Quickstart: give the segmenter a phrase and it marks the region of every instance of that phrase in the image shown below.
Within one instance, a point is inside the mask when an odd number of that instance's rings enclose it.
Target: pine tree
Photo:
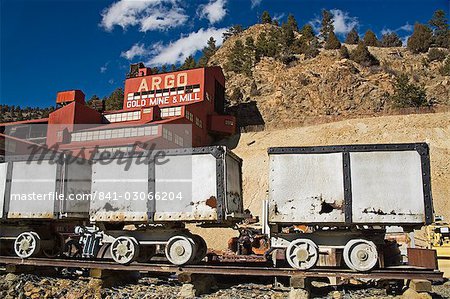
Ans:
[[[355,28],[352,28],[352,29],[347,35],[345,42],[347,44],[358,44],[359,40],[359,35]]]
[[[105,104],[105,109],[108,110],[119,110],[123,108],[123,106],[124,92],[122,88],[116,88],[110,95],[104,98]]]
[[[394,32],[389,32],[391,33],[387,33],[383,34],[381,41],[381,46],[384,47],[400,47],[402,46],[402,42],[398,35]]]
[[[333,23],[332,14],[327,10],[323,10],[322,13],[322,18],[321,25],[320,34],[323,40],[326,41],[328,40],[328,35],[332,32],[334,31],[334,27]]]
[[[284,23],[282,26],[282,43],[285,47],[285,50],[290,50],[294,42],[295,38],[294,32],[292,28],[288,23]]]
[[[244,53],[245,49],[244,45],[240,39],[236,40],[227,58],[227,64],[226,66],[227,70],[232,71],[238,73],[242,73],[244,65]]]
[[[414,27],[414,29],[413,33],[408,39],[407,44],[407,48],[413,53],[423,53],[427,52],[431,44],[432,40],[432,32],[430,28],[424,24],[416,23]]]
[[[314,37],[306,47],[304,54],[307,59],[313,58],[317,56],[319,53],[319,42],[317,38],[318,37]]]
[[[310,24],[305,24],[300,31],[301,37],[302,38],[307,41],[311,41],[315,36],[313,28]]]
[[[243,27],[239,24],[237,24],[232,26],[227,30],[227,31],[223,33],[222,38],[223,36],[223,41],[227,40],[230,37],[238,34],[244,31]]]
[[[199,60],[199,66],[204,67],[206,66],[210,58],[215,54],[217,50],[216,43],[215,39],[212,37],[211,36],[207,43],[207,46],[203,48],[202,53],[203,54],[201,58]]]
[[[250,36],[246,38],[246,39],[243,56],[244,56],[243,69],[242,71],[248,76],[251,76],[252,72],[252,69],[255,63],[256,48],[255,46],[254,39]]]
[[[360,41],[357,47],[352,51],[350,55],[350,59],[364,66],[366,66],[379,65],[379,61],[370,53],[367,47],[364,43]]]
[[[444,10],[438,10],[436,11],[435,11],[432,18],[429,22],[429,24],[433,29],[433,38],[434,44],[435,44],[440,47],[449,48],[450,48],[450,32],[447,18]]]
[[[379,42],[374,32],[369,29],[369,30],[366,31],[364,38],[364,44],[367,46],[373,46],[375,47],[379,45]]]
[[[396,81],[394,85],[394,93],[391,98],[395,106],[400,107],[417,107],[426,106],[428,102],[427,99],[425,89],[421,86],[416,85],[412,83],[409,83],[409,79],[407,75],[403,74],[396,78]]]
[[[287,24],[293,31],[297,32],[299,31],[298,24],[295,18],[292,14],[289,14],[287,20]]]
[[[340,49],[341,45],[340,41],[338,39],[334,33],[333,31],[331,32],[330,32],[327,41],[326,39],[325,49]]]
[[[190,56],[186,57],[185,61],[184,62],[180,67],[180,70],[186,70],[194,68],[198,67],[197,66],[195,59],[191,54]]]
[[[168,68],[167,64],[163,64],[161,67],[161,72],[164,73],[168,72]]]
[[[272,19],[268,11],[264,11],[261,16],[261,23],[264,24],[270,24],[272,23]]]

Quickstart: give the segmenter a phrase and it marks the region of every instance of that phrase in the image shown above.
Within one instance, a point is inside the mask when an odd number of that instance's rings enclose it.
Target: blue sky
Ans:
[[[191,54],[197,55],[210,36],[215,36],[220,45],[222,32],[233,24],[251,25],[257,22],[263,10],[267,10],[277,19],[284,21],[289,13],[294,14],[300,26],[309,22],[316,24],[322,9],[332,10],[335,18],[335,30],[341,39],[354,25],[362,35],[369,27],[379,36],[389,30],[395,31],[403,38],[410,36],[414,22],[427,22],[437,8],[449,11],[449,0],[348,0],[336,1],[314,0],[217,0],[192,1],[172,0],[54,0],[50,1],[32,0],[0,0],[0,102],[4,104],[43,107],[53,105],[57,91],[72,89],[80,89],[84,91],[88,100],[93,94],[103,97],[116,88],[123,86],[125,77],[130,62],[143,61],[149,64],[178,63]]]

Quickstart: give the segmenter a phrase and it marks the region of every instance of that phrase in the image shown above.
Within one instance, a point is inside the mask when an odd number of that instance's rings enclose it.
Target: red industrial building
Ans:
[[[59,92],[56,99],[57,109],[51,113],[48,118],[0,124],[0,131],[3,141],[8,139],[4,151],[18,154],[20,148],[31,144],[39,144],[51,147],[58,145],[59,149],[76,151],[83,148],[91,150],[96,147],[113,150],[118,149],[125,151],[136,142],[156,143],[161,147],[170,147],[203,146],[212,144],[216,140],[234,134],[236,129],[235,117],[224,114],[225,94],[225,79],[220,67],[210,67],[157,74],[151,74],[151,70],[142,64],[131,65],[125,84],[123,109],[115,111],[98,111],[86,105],[84,92],[76,90]],[[177,129],[173,125],[187,125],[191,130]]]

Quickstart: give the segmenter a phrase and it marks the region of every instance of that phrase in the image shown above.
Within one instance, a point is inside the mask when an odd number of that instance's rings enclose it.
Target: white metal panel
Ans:
[[[5,197],[6,185],[6,181],[7,167],[8,163],[0,163],[0,218],[4,217],[3,216],[3,210]]]
[[[227,213],[231,214],[232,213],[243,213],[242,209],[243,203],[242,204],[241,183],[241,170],[239,162],[230,156],[228,154],[225,159],[226,167],[226,193]]]
[[[419,223],[424,221],[424,205],[421,162],[419,153],[415,151],[392,151],[390,152],[356,152],[350,153],[350,160],[351,170],[353,222],[374,223]]]
[[[54,212],[54,200],[56,184],[56,179],[57,163],[44,160],[42,161],[19,161],[13,163],[11,192],[8,215],[9,218],[44,218],[53,217]]]
[[[308,223],[320,223],[324,222],[337,223],[341,223],[345,221],[343,209],[344,203],[343,172],[343,162],[342,153],[332,153],[328,154],[270,154],[270,161],[269,188],[269,222]]]
[[[147,214],[148,176],[148,165],[144,163],[138,164],[135,162],[136,158],[129,158],[134,160],[129,163],[129,169],[126,169],[126,164],[119,164],[115,161],[107,164],[96,161],[92,166],[92,184],[91,195],[92,195],[90,208],[91,220],[100,221],[131,221],[146,220]],[[143,194],[143,198],[139,197]],[[134,196],[138,196],[137,200]]]
[[[155,202],[156,206],[155,220],[165,219],[172,214],[177,213],[177,220],[182,220],[185,218],[208,219],[215,218],[217,211],[210,204],[215,201],[217,194],[216,169],[216,158],[209,154],[199,154],[195,155],[180,155],[167,157],[168,162],[161,165],[156,165],[155,170],[155,193],[161,194],[164,192],[175,195],[175,200],[159,200]]]
[[[91,177],[92,173],[90,164],[86,161],[73,161],[68,163],[65,174],[65,179],[66,183],[65,188],[66,202],[65,200],[63,213],[67,213],[66,216],[69,217],[73,216],[77,217],[83,214],[89,213],[89,205],[91,189]]]

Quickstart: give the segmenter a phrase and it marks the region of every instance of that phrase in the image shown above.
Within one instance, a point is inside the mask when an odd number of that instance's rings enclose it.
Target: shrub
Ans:
[[[395,32],[391,32],[383,35],[381,41],[381,46],[384,47],[400,47],[402,46],[402,42],[399,37]]]
[[[444,76],[450,76],[450,55],[449,55],[444,62],[443,66],[439,69],[440,74]]]
[[[367,47],[364,43],[360,42],[359,42],[357,47],[352,51],[350,55],[350,59],[364,66],[368,67],[374,65],[379,65],[379,61],[370,53]]]
[[[346,46],[342,45],[339,52],[340,52],[341,59],[342,58],[348,59],[350,57],[349,52]]]
[[[446,53],[442,50],[437,49],[435,48],[431,48],[428,52],[428,60],[431,61],[436,61],[443,62],[446,57]]]
[[[407,48],[413,53],[423,53],[427,52],[431,44],[432,40],[432,33],[431,29],[427,26],[423,24],[416,23],[414,27],[414,31],[412,35],[408,38],[407,44]]]
[[[394,83],[394,87],[395,91],[391,98],[393,102],[394,106],[403,108],[408,107],[419,107],[426,106],[428,103],[424,87],[408,82],[410,81],[407,75],[403,74],[396,78],[396,82]]]

